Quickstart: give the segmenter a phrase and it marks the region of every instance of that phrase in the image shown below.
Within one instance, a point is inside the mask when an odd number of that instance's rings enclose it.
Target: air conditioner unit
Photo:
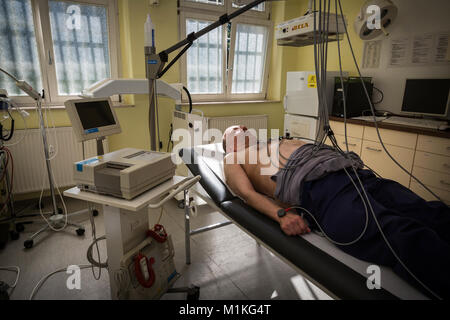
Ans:
[[[275,34],[279,46],[288,46],[301,47],[315,44],[314,43],[314,38],[316,33],[317,42],[320,34],[318,30],[319,28],[319,20],[320,16],[318,12],[314,13],[311,13],[304,16],[281,23],[276,27]],[[324,12],[321,15],[322,22],[324,18],[329,21],[328,32],[328,41],[336,41],[340,35],[345,33],[344,22],[341,15],[337,15],[338,21],[336,25],[336,15],[330,13],[329,18]],[[316,28],[314,28],[314,16],[316,16]]]

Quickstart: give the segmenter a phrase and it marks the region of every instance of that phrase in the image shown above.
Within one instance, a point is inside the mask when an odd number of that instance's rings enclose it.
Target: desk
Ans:
[[[144,193],[132,200],[127,200],[80,190],[79,188],[75,187],[64,192],[64,196],[102,205],[107,243],[107,248],[108,270],[110,281],[112,299],[117,299],[117,287],[115,281],[114,272],[120,268],[120,263],[123,255],[143,241],[146,237],[146,232],[149,228],[148,209],[148,205],[159,201],[161,197],[165,196],[173,189],[181,185],[185,178],[176,176],[171,179]]]

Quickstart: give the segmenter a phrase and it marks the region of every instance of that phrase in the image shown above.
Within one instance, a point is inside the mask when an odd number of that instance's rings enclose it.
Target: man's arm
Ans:
[[[278,205],[270,198],[256,191],[244,170],[239,164],[227,164],[225,160],[224,170],[226,181],[229,187],[239,196],[246,201],[246,203],[255,209],[263,213],[275,221],[279,223],[283,231],[288,235],[301,235],[310,232],[310,230],[306,224],[300,216],[296,214],[288,212],[283,218],[279,218],[277,212],[283,208]]]

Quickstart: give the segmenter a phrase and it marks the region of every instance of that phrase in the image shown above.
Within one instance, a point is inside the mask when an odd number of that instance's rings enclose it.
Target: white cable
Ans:
[[[391,245],[384,233],[379,223],[370,201],[366,192],[363,184],[355,168],[353,166],[353,170],[357,178],[365,197],[365,200],[361,195],[358,188],[355,186],[363,201],[367,200],[367,204],[368,204],[375,222],[386,244],[396,259],[409,274],[424,288],[435,297],[441,300],[443,299],[434,292],[427,286],[416,277],[414,273],[409,269],[397,254]],[[339,3],[340,11],[344,25],[345,31],[357,70],[360,78],[362,77],[360,70],[355,57],[348,33],[344,18],[341,2],[340,0],[335,0],[336,12],[336,16],[338,12],[337,3]],[[375,122],[375,125],[380,142],[388,155],[402,170],[406,172],[412,177],[418,181],[415,177],[400,165],[390,154],[386,149],[382,140],[379,130],[378,126]],[[372,114],[375,119],[375,114],[374,109],[366,89],[364,81],[362,81],[363,87],[371,107]],[[343,89],[342,74],[341,54],[339,49],[338,51],[340,62],[341,85]],[[354,184],[353,180],[350,175],[344,167],[344,171]],[[344,125],[346,128],[346,115],[344,111]],[[345,128],[346,142],[347,140],[347,133]],[[338,41],[338,49],[339,47],[339,39]],[[344,104],[345,106],[345,99]],[[348,144],[347,149],[348,151]]]
[[[17,266],[2,266],[1,265],[0,270],[11,271],[15,272],[17,273],[15,281],[12,285],[9,285],[9,287],[11,290],[11,291],[10,295],[17,285],[20,275],[20,268]]]
[[[28,133],[28,128],[27,124],[26,119],[23,114],[21,109],[16,104],[11,102],[11,106],[13,106],[15,108],[22,118],[22,121],[23,119],[25,130],[24,128],[24,133],[21,138],[17,141],[13,143],[9,144],[3,144],[7,147],[15,146],[16,145],[22,142],[27,135]]]
[[[54,142],[56,146],[54,149],[54,154],[51,156],[50,156],[48,160],[53,160],[57,156],[59,148],[59,145],[56,132],[56,128],[52,112],[49,105],[48,104],[45,108],[45,113],[46,127],[47,128],[43,130],[47,130],[48,136],[50,136],[49,126],[50,128],[49,122],[49,118],[48,114],[50,114],[50,117],[52,122],[53,130]]]
[[[29,300],[33,300],[34,297],[38,291],[41,287],[44,282],[53,275],[62,272],[67,271],[67,266],[66,268],[62,268],[50,273],[39,280],[39,281],[33,289],[29,298]],[[90,265],[80,265],[78,266],[80,269],[84,269],[89,268],[92,266]]]
[[[61,194],[58,186],[55,181],[53,181],[56,188],[61,199],[62,204],[64,209],[65,222],[63,227],[59,228],[54,228],[51,223],[44,215],[42,211],[42,199],[45,183],[45,163],[42,172],[43,172],[42,181],[43,182],[39,199],[39,211],[41,216],[47,224],[52,231],[58,232],[63,230],[66,228],[68,220],[68,213],[66,205]],[[53,213],[57,215],[57,212]],[[53,175],[53,171],[52,169],[52,173]]]

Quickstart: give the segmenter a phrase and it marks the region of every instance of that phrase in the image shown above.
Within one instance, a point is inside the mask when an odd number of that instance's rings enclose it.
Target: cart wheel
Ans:
[[[13,230],[11,232],[10,230],[10,235],[11,239],[15,241],[16,240],[18,240],[20,236],[19,232],[17,232]]]
[[[198,301],[199,299],[200,292],[200,288],[196,286],[190,289],[187,295],[187,300],[190,301]]]
[[[18,223],[14,226],[16,227],[16,232],[18,232],[19,233],[24,231],[25,229],[24,225],[22,223]]]
[[[93,216],[95,217],[99,215],[98,209],[97,211],[95,208],[92,212]]]
[[[85,231],[85,229],[80,228],[76,230],[77,235],[80,236],[84,235]]]
[[[31,240],[26,240],[24,243],[24,247],[27,249],[29,249],[33,247],[34,241],[30,239]]]

